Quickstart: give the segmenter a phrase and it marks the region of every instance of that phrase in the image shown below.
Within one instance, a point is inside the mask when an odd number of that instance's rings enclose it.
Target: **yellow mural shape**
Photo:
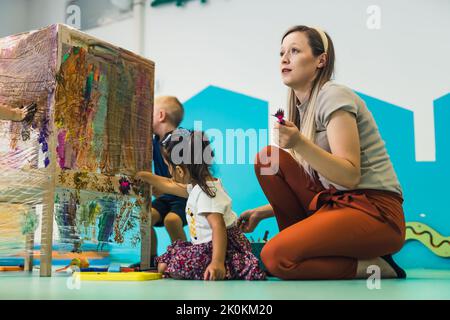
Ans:
[[[445,237],[440,234],[435,230],[429,226],[422,223],[416,222],[407,222],[406,225],[406,240],[416,240],[420,242],[436,255],[440,257],[446,258],[450,258],[450,236]]]

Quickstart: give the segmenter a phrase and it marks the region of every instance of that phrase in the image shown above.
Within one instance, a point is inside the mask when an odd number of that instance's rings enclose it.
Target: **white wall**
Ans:
[[[450,28],[450,1],[444,0],[423,1],[419,0],[376,0],[321,0],[315,1],[293,0],[262,1],[258,0],[210,0],[207,5],[201,5],[198,1],[186,3],[185,8],[178,8],[174,5],[151,9],[148,21],[148,55],[156,62],[160,93],[174,93],[186,99],[210,83],[268,100],[273,110],[284,104],[286,90],[281,83],[278,68],[278,57],[280,38],[285,30],[296,24],[320,26],[329,32],[335,44],[337,56],[337,71],[336,80],[359,91],[409,109],[415,112],[416,146],[416,157],[418,161],[433,161],[435,157],[433,112],[433,100],[449,92],[450,52],[449,32]],[[369,16],[365,10],[375,3],[381,10],[381,30],[368,30],[366,23]]]
[[[449,31],[450,27],[450,2],[445,0],[423,1],[419,0],[375,1],[381,10],[381,30],[368,30],[366,23],[369,16],[365,10],[375,2],[366,0],[321,0],[317,1],[295,0],[261,1],[257,0],[216,0],[202,6],[199,2],[188,2],[184,8],[169,6],[151,9],[148,24],[148,55],[157,62],[157,70],[161,93],[168,92],[187,98],[210,83],[269,100],[272,110],[285,104],[285,89],[281,83],[278,68],[278,57],[280,38],[284,31],[294,24],[320,26],[326,30],[334,40],[337,56],[336,80],[357,90],[415,111],[416,147],[417,161],[435,160],[433,114],[432,101],[449,91],[448,74],[450,70],[450,61],[446,58],[450,53]]]
[[[285,105],[285,88],[281,82],[278,70],[278,57],[280,38],[284,31],[296,23],[323,27],[334,40],[337,56],[336,80],[366,94],[379,98],[414,111],[415,115],[416,156],[418,161],[433,161],[435,156],[433,109],[433,100],[449,92],[450,52],[449,32],[450,28],[450,0],[376,0],[282,0],[272,1],[250,0],[209,0],[205,6],[198,1],[189,1],[181,9],[172,4],[155,8],[147,6],[146,55],[156,62],[157,81],[156,94],[172,93],[184,100],[211,84],[268,100],[272,109]],[[1,0],[0,15],[1,33],[9,34],[64,21],[65,0]],[[129,19],[114,24],[86,31],[93,35],[136,52],[138,45],[136,19]],[[367,8],[374,4],[380,7],[381,13],[381,30],[371,30],[367,28]]]
[[[55,23],[65,23],[66,7],[70,0],[0,0],[0,37],[26,31],[42,28]],[[98,37],[104,40],[132,51],[138,51],[137,25],[133,19],[127,19],[116,23],[93,29],[86,31],[92,35]]]
[[[37,29],[56,23],[63,23],[65,18],[65,11],[67,0],[27,0],[28,4],[29,19],[27,26],[29,30]]]
[[[54,23],[64,23],[66,0],[0,0],[0,37],[1,37],[44,27]]]
[[[127,49],[136,53],[138,52],[138,48],[137,27],[134,19],[125,19],[127,20],[120,21],[116,23],[93,29],[85,31],[91,35],[115,45]]]
[[[2,37],[17,33],[27,31],[28,9],[27,11],[28,0],[0,0],[0,37]]]

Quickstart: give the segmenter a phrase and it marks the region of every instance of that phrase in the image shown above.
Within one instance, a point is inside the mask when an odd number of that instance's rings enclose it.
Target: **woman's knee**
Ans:
[[[275,154],[278,150],[282,150],[275,146],[269,145],[265,147],[259,152],[258,152],[255,158],[255,166],[259,167],[263,166],[267,166],[269,163],[275,159],[272,159],[272,154]]]
[[[280,262],[278,251],[278,246],[276,243],[269,241],[263,248],[260,255],[263,263],[269,273],[275,276],[278,276],[278,273]]]
[[[258,176],[270,175],[274,175],[278,173],[280,166],[288,162],[290,157],[291,158],[290,154],[286,151],[282,149],[275,146],[270,145],[265,147],[256,155],[254,168],[257,175]]]

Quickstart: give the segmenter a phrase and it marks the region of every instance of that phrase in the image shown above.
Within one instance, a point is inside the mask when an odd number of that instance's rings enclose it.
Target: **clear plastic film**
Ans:
[[[149,201],[151,196],[148,186],[138,184],[133,178],[137,171],[151,170],[152,143],[151,124],[153,105],[154,64],[150,61],[63,25],[53,25],[44,29],[0,39],[0,104],[4,109],[36,105],[21,121],[12,121],[4,116],[0,121],[0,265],[25,264],[25,268],[29,268],[34,257],[34,265],[41,264],[41,275],[51,275],[51,263],[63,264],[75,257],[83,256],[94,263],[107,264],[113,254],[140,252],[141,259],[146,260],[149,249]],[[130,259],[140,259],[138,254]]]

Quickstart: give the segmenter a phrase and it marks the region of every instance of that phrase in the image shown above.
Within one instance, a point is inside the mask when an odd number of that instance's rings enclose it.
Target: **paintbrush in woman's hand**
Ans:
[[[285,124],[284,115],[284,110],[280,108],[281,109],[278,109],[276,113],[273,116],[277,118],[278,122],[283,125]]]

